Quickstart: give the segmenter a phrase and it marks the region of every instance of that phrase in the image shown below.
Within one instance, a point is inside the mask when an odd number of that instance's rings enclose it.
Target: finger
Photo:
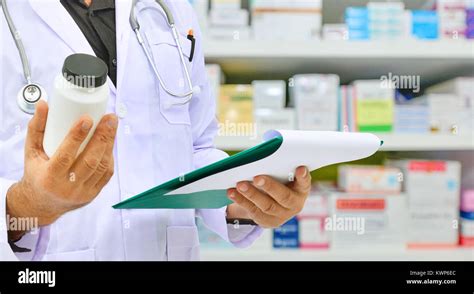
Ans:
[[[67,172],[74,162],[80,147],[88,135],[90,130],[93,125],[93,121],[88,115],[84,115],[72,126],[65,138],[59,147],[53,155],[50,161],[50,166],[53,173],[58,173]]]
[[[116,133],[116,129],[112,139],[108,140],[103,157],[97,168],[93,174],[86,180],[86,185],[90,185],[90,187],[97,185],[99,181],[103,178],[105,174],[113,174],[114,168],[114,163],[113,150],[115,141]]]
[[[109,181],[112,176],[114,172],[114,161],[113,156],[109,156],[105,155],[104,156],[102,160],[99,164],[95,172],[86,180],[85,185],[85,186],[99,188],[99,190]]]
[[[270,177],[266,176],[258,176],[254,178],[254,185],[259,189],[260,189],[266,193],[278,203],[278,204],[287,209],[292,209],[295,205],[296,201],[300,201],[295,196],[294,191],[285,185],[277,181]]]
[[[239,193],[251,202],[257,207],[264,213],[270,215],[276,216],[288,213],[288,210],[276,202],[273,198],[266,194],[261,191],[248,182],[241,182],[237,184],[237,189]]]
[[[45,129],[47,118],[48,110],[48,106],[46,102],[40,100],[36,106],[35,114],[30,121],[28,125],[28,130],[25,145],[25,155],[30,158],[38,155],[39,154],[44,153],[43,146],[43,142]]]
[[[252,220],[259,224],[267,224],[269,223],[278,224],[279,222],[278,218],[270,215],[267,215],[260,210],[256,205],[241,194],[235,189],[229,189],[228,194],[229,199],[243,208],[248,212]]]
[[[108,174],[110,175],[109,180],[113,174],[114,170],[114,162],[113,151],[115,139],[116,134],[114,134],[114,138],[108,142],[105,151],[104,155],[95,172],[89,178],[86,183],[86,186],[90,181],[90,185],[93,186],[100,185],[101,182],[104,182],[104,178],[106,179]],[[107,180],[102,186],[106,184],[109,181]]]
[[[301,195],[307,196],[309,193],[311,189],[311,175],[306,167],[302,166],[301,166],[296,169],[294,182],[290,183],[290,187],[295,191]]]
[[[100,169],[98,168],[94,174],[84,183],[84,185],[91,193],[86,194],[79,196],[83,199],[80,199],[80,203],[89,203],[95,199],[99,194],[102,190],[104,186],[108,183],[110,179],[113,175],[113,169],[109,169],[102,173],[96,172]],[[87,195],[95,195],[94,197],[86,196]]]
[[[117,116],[110,114],[103,117],[99,123],[91,139],[83,151],[76,160],[70,171],[75,173],[78,180],[85,183],[96,171],[99,167],[101,173],[108,169],[108,163],[104,157],[106,151],[109,146],[112,145],[115,139],[117,127]]]
[[[110,180],[114,174],[114,169],[110,169],[106,171],[99,180],[95,183],[94,187],[98,190],[100,191]]]

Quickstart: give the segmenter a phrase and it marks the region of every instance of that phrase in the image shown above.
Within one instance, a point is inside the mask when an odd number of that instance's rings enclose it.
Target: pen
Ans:
[[[191,41],[191,50],[189,58],[189,61],[192,62],[194,55],[196,39],[195,39],[193,30],[191,28],[188,32],[187,39]]]

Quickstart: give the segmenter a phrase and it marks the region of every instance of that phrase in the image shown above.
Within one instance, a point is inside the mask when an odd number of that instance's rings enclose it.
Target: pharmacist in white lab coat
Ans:
[[[310,189],[310,176],[305,167],[297,168],[295,181],[287,185],[282,185],[266,176],[258,176],[251,182],[237,183],[237,189],[230,189],[228,195],[235,203],[223,209],[181,210],[113,210],[112,205],[179,175],[224,158],[227,154],[214,148],[213,141],[217,131],[214,102],[206,75],[200,34],[195,16],[187,1],[166,1],[174,16],[182,36],[184,54],[189,57],[190,43],[186,36],[188,29],[193,28],[197,42],[194,60],[186,63],[190,70],[193,84],[201,88],[188,105],[176,107],[164,107],[172,98],[162,90],[129,24],[131,0],[101,1],[101,5],[108,2],[115,9],[116,29],[117,70],[116,83],[109,79],[110,96],[107,115],[103,118],[85,151],[75,160],[73,155],[91,127],[91,119],[83,118],[74,125],[58,151],[49,159],[43,151],[42,141],[48,109],[46,102],[38,104],[33,118],[19,110],[16,100],[17,94],[24,84],[22,66],[17,49],[3,16],[0,20],[1,45],[0,50],[0,218],[0,259],[41,260],[193,260],[199,257],[199,248],[195,217],[201,217],[206,225],[222,237],[241,247],[250,245],[260,234],[263,227],[276,227],[295,215],[302,207]],[[68,55],[78,52],[95,55],[95,51],[81,29],[59,0],[14,0],[9,2],[10,12],[22,37],[31,66],[33,79],[51,93],[53,88],[53,79],[61,70],[62,63]],[[138,2],[137,11],[142,30],[151,41],[150,48],[167,84],[176,86],[181,76],[181,66],[176,47],[164,18],[158,15],[160,7],[153,1]],[[252,219],[256,224],[236,228],[226,223],[226,218]],[[37,220],[38,230],[20,230],[14,220]],[[88,5],[94,1],[76,1]],[[74,181],[70,181],[71,172],[75,175]]]

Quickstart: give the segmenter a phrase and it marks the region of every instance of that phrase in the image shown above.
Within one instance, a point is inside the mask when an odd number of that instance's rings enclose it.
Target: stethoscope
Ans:
[[[11,33],[14,40],[20,56],[22,64],[24,76],[26,83],[20,90],[17,95],[17,103],[20,109],[24,112],[28,114],[34,114],[35,106],[38,101],[42,99],[46,99],[47,95],[43,87],[36,83],[32,82],[31,71],[29,62],[28,57],[25,51],[24,46],[19,33],[15,26],[8,9],[6,0],[1,0],[2,8],[4,14]]]
[[[182,93],[176,93],[172,91],[166,86],[148,49],[140,32],[140,25],[136,17],[135,8],[138,0],[133,0],[129,21],[133,31],[135,32],[136,37],[142,48],[153,70],[155,75],[159,82],[162,89],[171,96],[176,98],[183,99],[183,101],[175,102],[170,103],[167,107],[175,105],[185,105],[191,101],[193,94],[197,94],[201,91],[199,86],[193,87],[192,81],[187,67],[184,54],[182,48],[178,31],[175,25],[174,17],[168,7],[163,0],[154,0],[162,9],[168,25],[172,33],[176,46],[178,50],[181,63],[185,76],[188,87],[188,92]]]
[[[174,18],[168,7],[163,0],[155,0],[158,5],[163,9],[168,25],[172,32],[175,43],[178,50],[186,81],[188,87],[188,91],[183,93],[177,93],[172,91],[166,86],[146,45],[140,31],[140,25],[136,17],[135,8],[138,0],[133,0],[129,21],[140,45],[143,49],[151,67],[162,89],[169,95],[183,101],[172,102],[167,106],[180,105],[185,105],[191,101],[193,94],[197,94],[200,90],[199,86],[193,87],[189,72],[186,63],[180,41],[179,34],[176,28]],[[28,114],[34,114],[36,105],[38,101],[47,99],[47,93],[41,85],[32,81],[31,69],[21,36],[17,29],[9,12],[7,5],[7,0],[1,0],[2,9],[4,14],[11,34],[14,40],[19,53],[22,64],[25,81],[25,85],[20,90],[17,95],[17,103],[19,108],[24,112]]]

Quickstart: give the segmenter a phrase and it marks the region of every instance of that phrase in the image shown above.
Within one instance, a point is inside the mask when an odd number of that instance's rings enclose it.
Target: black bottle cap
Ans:
[[[105,84],[107,80],[108,68],[104,61],[94,56],[86,54],[74,54],[69,56],[65,59],[62,71],[64,78],[75,85],[79,87],[88,88],[97,88]]]

